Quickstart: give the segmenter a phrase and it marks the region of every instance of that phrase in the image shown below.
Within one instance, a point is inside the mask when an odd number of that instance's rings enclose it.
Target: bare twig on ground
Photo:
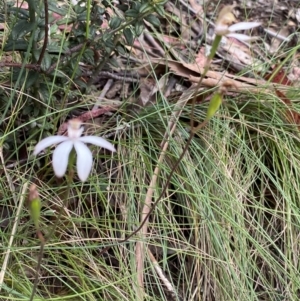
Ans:
[[[108,90],[109,90],[113,83],[113,80],[111,79],[109,79],[106,83],[103,89],[96,102],[98,103],[96,104],[95,104],[92,110],[92,111],[96,111],[99,107],[99,103],[100,104],[102,100],[105,96]]]
[[[156,51],[163,57],[165,57],[166,53],[165,52],[161,46],[153,37],[149,32],[145,31],[144,34],[146,39],[151,43],[155,50]]]
[[[132,83],[130,82],[136,83],[140,81],[140,78],[138,74],[136,72],[136,74],[128,72],[122,72],[114,73],[107,71],[100,71],[98,75],[99,75],[100,78],[109,78],[114,79],[119,81],[128,82]]]
[[[169,293],[173,296],[174,296],[174,300],[181,300],[183,299],[179,297],[178,294],[172,284],[168,279],[164,273],[162,269],[154,256],[150,250],[148,248],[148,255],[152,264],[153,264],[155,270],[157,274],[166,288]]]

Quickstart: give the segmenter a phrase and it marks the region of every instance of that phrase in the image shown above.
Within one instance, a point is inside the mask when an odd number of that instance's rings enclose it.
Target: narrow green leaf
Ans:
[[[39,227],[40,217],[41,203],[39,198],[35,199],[33,199],[30,203],[30,211],[31,217],[33,221],[36,228],[38,229]]]

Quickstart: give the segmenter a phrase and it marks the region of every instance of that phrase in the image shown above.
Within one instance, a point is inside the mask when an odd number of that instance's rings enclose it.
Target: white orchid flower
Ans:
[[[253,38],[243,34],[234,33],[237,31],[242,30],[248,30],[261,25],[261,23],[259,22],[242,22],[236,23],[236,19],[233,13],[233,9],[235,8],[235,4],[233,5],[225,5],[220,11],[218,15],[218,17],[215,24],[215,34],[219,36],[233,37],[239,40],[243,41],[247,41],[253,39]]]
[[[92,154],[90,150],[85,144],[86,143],[94,144],[94,145],[105,148],[113,152],[115,151],[114,146],[103,138],[95,136],[81,136],[83,132],[82,122],[78,119],[74,119],[69,121],[68,130],[68,136],[57,135],[48,137],[42,140],[35,146],[34,153],[36,155],[48,147],[54,144],[59,144],[56,148],[53,153],[53,158],[52,162],[54,171],[57,177],[63,177],[67,169],[70,152],[74,148],[77,154],[77,172],[80,180],[84,182],[88,177],[92,167],[92,160],[93,162]]]
[[[220,24],[215,26],[215,32],[217,35],[236,38],[241,41],[248,41],[254,38],[249,36],[248,35],[236,33],[234,32],[241,30],[248,30],[259,26],[262,24],[259,22],[240,22],[229,26],[222,24]]]

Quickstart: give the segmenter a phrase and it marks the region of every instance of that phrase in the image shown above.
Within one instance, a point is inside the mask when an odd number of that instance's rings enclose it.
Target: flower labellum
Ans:
[[[101,147],[105,148],[113,152],[116,151],[113,145],[109,142],[103,138],[95,136],[81,136],[83,132],[82,122],[78,119],[74,119],[69,121],[68,130],[68,136],[57,135],[48,137],[42,140],[35,146],[34,153],[36,155],[48,147],[54,144],[59,144],[56,148],[53,153],[53,158],[52,162],[54,171],[57,177],[63,177],[67,169],[70,152],[71,152],[74,147],[77,155],[77,172],[79,177],[81,181],[86,181],[91,171],[93,158],[90,150],[85,143],[89,143]]]

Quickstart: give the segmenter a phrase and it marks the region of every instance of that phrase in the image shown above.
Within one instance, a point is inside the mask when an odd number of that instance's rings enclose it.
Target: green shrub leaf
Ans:
[[[152,24],[153,25],[157,27],[159,27],[161,25],[160,21],[157,17],[152,14],[150,15],[146,17],[145,16],[145,20]]]
[[[134,39],[132,31],[131,32],[130,28],[125,28],[123,31],[124,35],[128,45],[132,45],[134,41]]]
[[[129,9],[129,10],[125,12],[125,16],[128,17],[137,18],[139,15],[139,11],[138,11],[135,9]]]
[[[32,31],[36,25],[35,23],[31,23],[26,20],[20,20],[13,28],[11,34],[11,36],[13,40],[16,40],[23,37],[28,33]]]

